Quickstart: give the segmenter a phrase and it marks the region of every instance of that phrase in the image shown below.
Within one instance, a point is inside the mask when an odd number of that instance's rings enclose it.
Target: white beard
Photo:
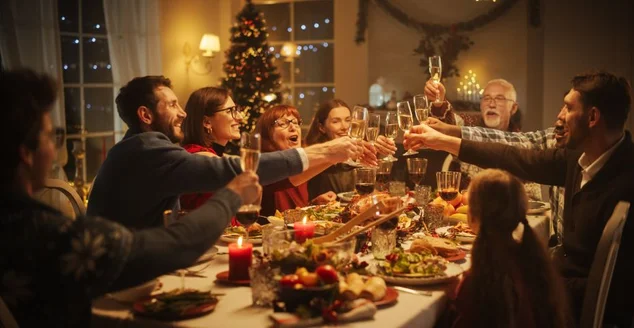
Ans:
[[[485,125],[490,128],[496,129],[499,127],[501,118],[500,116],[496,116],[492,117],[485,116],[484,121]]]

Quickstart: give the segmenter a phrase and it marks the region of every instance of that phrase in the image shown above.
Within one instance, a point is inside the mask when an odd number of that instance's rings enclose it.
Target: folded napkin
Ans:
[[[338,314],[337,321],[338,323],[359,321],[372,319],[377,311],[377,307],[370,301],[363,299],[359,299],[354,301],[353,301],[351,310],[347,312]],[[292,313],[280,312],[269,315],[274,322],[275,327],[284,328],[296,328],[317,326],[325,324],[324,319],[320,317],[306,319],[302,319],[298,316]]]

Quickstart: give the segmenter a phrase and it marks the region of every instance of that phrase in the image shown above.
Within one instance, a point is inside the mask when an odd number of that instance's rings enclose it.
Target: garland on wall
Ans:
[[[483,27],[508,12],[520,0],[507,0],[492,8],[489,11],[467,21],[450,24],[439,24],[422,22],[414,18],[387,0],[359,0],[359,10],[357,20],[357,31],[355,41],[359,44],[365,42],[365,32],[367,28],[368,11],[370,1],[374,1],[380,8],[402,24],[423,33],[418,46],[413,53],[421,55],[420,66],[428,72],[428,57],[435,55],[442,55],[443,67],[442,73],[444,77],[460,76],[459,70],[455,65],[460,53],[469,49],[474,43],[465,33]],[[539,1],[531,1],[532,6],[537,6],[538,11]]]

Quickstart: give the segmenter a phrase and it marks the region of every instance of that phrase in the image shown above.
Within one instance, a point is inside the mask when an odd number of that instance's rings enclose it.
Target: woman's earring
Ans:
[[[209,135],[211,135],[212,131],[211,128],[205,128],[205,132]]]

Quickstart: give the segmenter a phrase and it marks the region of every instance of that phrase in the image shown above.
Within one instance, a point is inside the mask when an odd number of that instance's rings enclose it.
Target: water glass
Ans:
[[[250,281],[253,305],[267,307],[271,307],[277,296],[277,289],[279,284],[275,278],[276,276],[280,275],[280,268],[273,268],[270,264],[270,262],[260,257],[254,257],[253,263],[249,269]]]
[[[405,182],[401,181],[390,181],[388,185],[388,190],[390,195],[394,196],[398,196],[401,197],[405,195],[407,191]]]
[[[272,240],[272,235],[274,232],[281,231],[285,230],[285,225],[278,225],[268,224],[262,226],[262,237],[263,253],[264,255],[268,255],[270,253]]]
[[[371,241],[372,245],[371,250],[373,255],[375,259],[379,260],[383,260],[387,255],[391,253],[396,246],[396,229],[385,229],[377,228],[373,230],[371,237]]]
[[[414,198],[416,202],[419,207],[422,207],[426,205],[430,202],[432,195],[432,190],[431,186],[423,185],[419,185],[415,187],[414,196]]]

